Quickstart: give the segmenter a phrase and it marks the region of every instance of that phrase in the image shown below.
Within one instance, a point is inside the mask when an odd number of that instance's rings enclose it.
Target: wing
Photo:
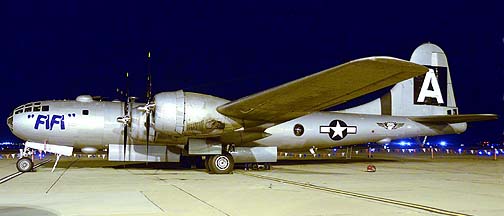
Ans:
[[[322,110],[394,84],[403,80],[423,74],[427,72],[428,68],[407,61],[389,57],[370,57],[352,61],[284,84],[222,105],[216,110],[225,115],[241,121],[243,127],[251,127],[266,123],[279,123],[293,119],[313,112]]]
[[[409,118],[412,120],[421,123],[457,123],[466,122],[485,121],[494,120],[498,119],[498,116],[494,114],[464,114],[462,115],[441,115],[412,117]]]

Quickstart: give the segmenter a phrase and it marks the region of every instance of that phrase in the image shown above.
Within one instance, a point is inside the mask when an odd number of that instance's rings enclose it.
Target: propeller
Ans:
[[[147,156],[146,165],[148,164],[149,150],[150,135],[151,119],[151,114],[155,106],[155,105],[152,101],[152,86],[151,67],[151,63],[150,58],[151,60],[151,54],[149,50],[147,57],[147,74],[148,72],[147,78],[147,82],[146,97],[147,101],[145,106],[140,109],[144,110],[146,115],[145,128],[146,126],[146,154]]]
[[[123,158],[124,166],[125,168],[126,154],[126,149],[129,139],[129,128],[131,125],[131,117],[132,107],[131,107],[134,100],[134,97],[129,97],[129,74],[130,73],[126,72],[126,90],[125,92],[121,91],[120,90],[120,94],[125,96],[125,102],[123,112],[123,116],[121,116],[117,117],[117,121],[123,124]],[[119,89],[116,90],[119,92]]]
[[[141,111],[145,112],[146,116],[145,122],[146,134],[146,153],[147,157],[146,164],[148,164],[150,136],[151,120],[151,114],[154,110],[155,106],[154,102],[152,100],[152,90],[151,67],[150,61],[151,55],[149,50],[147,57],[147,73],[148,71],[147,80],[146,98],[147,102],[144,106],[134,107]],[[126,155],[126,147],[130,139],[129,131],[131,127],[132,121],[132,115],[133,105],[136,98],[129,96],[129,75],[130,74],[126,73],[126,91],[124,92],[117,89],[117,92],[121,94],[126,96],[126,101],[124,107],[124,115],[117,118],[117,121],[123,123],[124,127],[123,145],[123,158],[125,163]]]

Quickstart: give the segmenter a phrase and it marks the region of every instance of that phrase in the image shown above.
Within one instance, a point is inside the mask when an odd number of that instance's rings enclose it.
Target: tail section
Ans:
[[[411,57],[410,61],[428,67],[429,71],[426,74],[403,81],[397,84],[386,94],[380,98],[362,105],[342,111],[342,112],[351,113],[402,116],[420,116],[443,115],[458,115],[458,110],[455,99],[450,73],[446,56],[443,50],[435,44],[429,43],[425,43],[416,48]]]

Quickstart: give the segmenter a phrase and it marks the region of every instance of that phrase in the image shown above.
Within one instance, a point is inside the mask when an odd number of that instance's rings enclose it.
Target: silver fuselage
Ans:
[[[377,142],[384,140],[392,140],[407,137],[461,133],[465,131],[466,123],[450,124],[425,125],[411,120],[406,117],[379,115],[351,114],[336,112],[316,112],[268,128],[264,131],[268,136],[253,141],[239,144],[243,146],[275,146],[280,150],[305,150],[313,147],[322,148]],[[70,146],[81,148],[86,147],[105,148],[109,143],[123,143],[123,124],[117,121],[117,117],[122,116],[124,103],[120,102],[97,101],[85,102],[70,100],[66,101],[43,101],[31,103],[18,107],[8,119],[9,126],[14,134],[22,140]],[[150,144],[157,145],[176,145],[187,144],[188,138],[198,137],[192,134],[169,135],[155,131]],[[232,133],[240,127],[236,122],[229,121],[224,133]],[[345,124],[339,137],[335,131],[336,127],[330,123],[337,120]],[[295,125],[300,125],[304,128],[302,133],[294,133]],[[223,100],[218,104],[214,104],[210,107],[202,106],[206,108],[215,110],[215,106],[223,104],[228,101]],[[134,139],[134,144],[143,144],[145,139]],[[142,113],[137,112],[133,118],[142,119]],[[48,111],[42,111],[44,106],[50,107]],[[387,123],[393,125],[386,127]],[[223,119],[228,117],[222,116]]]

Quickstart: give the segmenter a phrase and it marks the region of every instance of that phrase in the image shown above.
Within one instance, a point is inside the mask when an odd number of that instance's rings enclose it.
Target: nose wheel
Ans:
[[[17,161],[16,166],[18,170],[18,171],[23,172],[28,172],[32,171],[33,167],[33,160],[32,162],[31,158],[25,157],[23,157]]]

